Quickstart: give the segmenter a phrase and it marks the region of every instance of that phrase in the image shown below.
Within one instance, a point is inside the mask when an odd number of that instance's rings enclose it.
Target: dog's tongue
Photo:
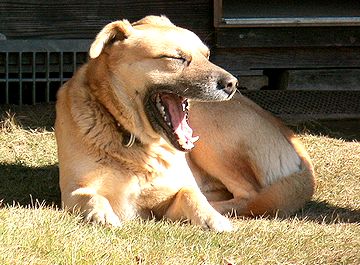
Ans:
[[[193,137],[193,131],[187,122],[186,117],[186,113],[183,109],[183,105],[184,99],[180,97],[172,95],[165,94],[161,98],[163,102],[166,106],[171,117],[170,118],[175,135],[177,136],[178,142],[184,149],[189,150],[194,147],[194,142],[200,138],[198,137]]]

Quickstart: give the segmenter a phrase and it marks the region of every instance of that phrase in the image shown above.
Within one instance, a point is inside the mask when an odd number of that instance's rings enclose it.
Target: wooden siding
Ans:
[[[213,24],[214,10],[214,4],[221,1],[205,0],[174,0],[170,1],[158,0],[149,1],[145,0],[136,1],[130,0],[91,0],[67,1],[29,0],[25,1],[15,0],[0,1],[0,34],[5,35],[7,39],[23,39],[27,40],[36,39],[93,39],[98,31],[106,24],[112,21],[125,18],[131,21],[135,21],[149,14],[158,15],[164,14],[170,18],[175,24],[193,30],[212,50],[212,59],[218,64],[236,74],[249,70],[284,69],[344,68],[360,68],[360,27],[334,27],[240,28],[215,28]],[[355,11],[349,15],[359,14],[358,4],[354,5]],[[0,52],[4,45],[0,43]],[[238,1],[227,1],[232,4]],[[336,3],[340,0],[331,0]]]
[[[240,71],[247,70],[274,69],[303,69],[326,68],[360,68],[360,47],[354,47],[350,48],[344,47],[334,47],[312,48],[308,47],[306,48],[248,48],[226,49],[217,49],[216,52],[212,58],[213,61],[226,69],[236,73]]]
[[[253,48],[290,47],[347,47],[360,46],[360,27],[355,26],[347,27],[295,27],[251,28],[221,28],[217,30],[217,35],[216,42],[218,47],[234,48],[245,47]]]
[[[125,18],[133,22],[147,15],[167,15],[175,24],[192,30],[211,45],[213,36],[212,16],[213,10],[213,0],[200,0],[196,1],[188,0],[174,0],[170,1],[158,0],[149,1],[145,0],[136,1],[130,0],[106,0],[100,1],[96,0],[64,1],[32,0],[22,1],[16,0],[0,1],[0,32],[9,39],[38,38],[58,39],[81,38],[93,38],[100,29],[106,24],[112,21]]]

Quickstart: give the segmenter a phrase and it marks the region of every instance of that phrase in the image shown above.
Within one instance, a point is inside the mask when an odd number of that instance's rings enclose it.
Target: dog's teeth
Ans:
[[[183,107],[185,110],[189,110],[189,105],[187,100],[183,102]]]
[[[160,113],[164,115],[165,115],[165,107],[161,106],[159,109]]]
[[[156,100],[156,106],[159,112],[168,126],[170,127],[172,126],[168,116],[167,115],[165,111],[165,106],[162,105],[161,99],[159,95],[157,95]],[[184,109],[184,106],[183,107]]]
[[[158,102],[157,101],[156,106],[162,116],[165,117],[166,115],[165,111],[165,107],[163,105],[162,106],[160,102]]]

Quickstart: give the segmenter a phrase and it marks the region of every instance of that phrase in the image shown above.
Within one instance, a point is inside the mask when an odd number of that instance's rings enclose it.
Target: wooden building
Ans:
[[[25,1],[7,0],[0,2],[0,104],[31,104],[54,101],[58,87],[71,76],[74,70],[86,60],[88,47],[98,31],[106,24],[112,21],[125,18],[131,21],[135,21],[147,15],[166,15],[177,25],[194,31],[212,50],[211,60],[240,77],[241,88],[249,90],[245,94],[254,99],[260,104],[277,114],[295,113],[296,104],[312,110],[299,110],[297,114],[318,115],[326,117],[352,117],[360,115],[360,1],[356,0],[306,0],[300,1],[278,0],[271,1],[255,0],[223,0],[169,1],[157,0],[147,1],[113,0],[61,1],[29,0]]]

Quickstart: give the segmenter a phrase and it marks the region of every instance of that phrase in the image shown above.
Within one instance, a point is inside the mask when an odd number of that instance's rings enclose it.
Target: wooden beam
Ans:
[[[309,48],[249,48],[227,49],[218,49],[214,50],[211,60],[215,63],[230,71],[238,72],[238,71],[262,69],[272,69],[276,68],[285,69],[300,69],[337,68],[360,68],[360,47],[337,47],[313,48],[307,47]]]
[[[275,27],[277,28],[226,28],[216,29],[217,36],[216,41],[217,47],[224,48],[232,48],[249,47],[253,48],[260,47],[329,47],[333,46],[338,47],[347,47],[360,46],[360,27],[291,27],[293,28],[285,27],[281,28]]]

